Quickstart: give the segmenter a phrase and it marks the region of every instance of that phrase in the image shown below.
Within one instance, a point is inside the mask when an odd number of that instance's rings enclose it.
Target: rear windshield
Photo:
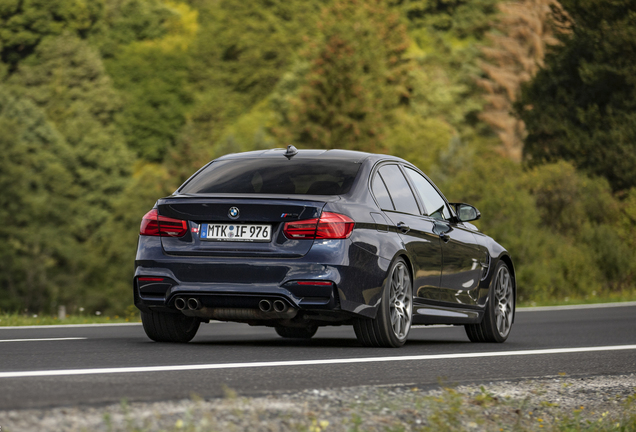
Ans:
[[[232,159],[213,162],[182,186],[179,192],[185,194],[209,193],[286,194],[339,195],[348,193],[360,167],[360,163],[351,161],[328,159],[308,159],[294,158],[290,160],[281,157],[281,159]]]

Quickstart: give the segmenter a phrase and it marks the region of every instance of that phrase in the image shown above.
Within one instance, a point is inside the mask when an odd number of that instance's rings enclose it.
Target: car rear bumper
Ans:
[[[167,255],[162,248],[159,238],[141,235],[135,265],[135,275],[133,283],[135,305],[143,311],[176,311],[175,300],[180,297],[185,299],[194,298],[200,301],[202,307],[210,309],[258,309],[259,302],[264,299],[270,301],[281,300],[291,309],[324,313],[343,312],[355,316],[374,317],[390,262],[355,245],[349,240],[333,240],[315,241],[308,253],[302,258],[273,258],[181,256]],[[331,282],[332,285],[299,285],[298,281],[310,281]]]

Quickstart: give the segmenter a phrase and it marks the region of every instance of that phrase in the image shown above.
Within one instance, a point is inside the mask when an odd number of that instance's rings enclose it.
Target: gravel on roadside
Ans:
[[[225,398],[204,400],[195,397],[190,400],[121,404],[97,407],[88,406],[0,411],[1,432],[86,431],[263,431],[400,431],[511,430],[545,430],[568,421],[589,425],[593,424],[615,426],[629,417],[636,427],[636,374],[629,375],[582,377],[555,376],[546,378],[464,385],[441,383],[433,389],[421,389],[414,385],[357,387],[307,390],[294,393],[279,393],[258,397],[242,397],[226,387]]]

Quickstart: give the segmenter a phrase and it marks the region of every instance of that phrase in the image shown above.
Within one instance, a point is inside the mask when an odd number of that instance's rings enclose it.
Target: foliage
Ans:
[[[472,156],[472,165],[454,173],[442,172],[436,175],[442,179],[442,188],[451,201],[472,203],[478,207],[485,217],[476,224],[485,232],[504,245],[512,255],[517,273],[520,300],[544,301],[566,297],[589,298],[608,290],[628,289],[633,282],[636,256],[633,249],[628,246],[629,239],[613,232],[613,228],[622,217],[621,210],[624,205],[612,195],[609,185],[604,179],[594,179],[577,172],[571,164],[563,163],[542,166],[526,172],[518,170],[517,165],[503,156],[486,149]],[[460,147],[454,151],[458,153],[464,150]]]
[[[483,109],[484,101],[475,79],[482,74],[477,62],[481,54],[481,46],[487,42],[487,33],[497,12],[498,0],[449,0],[441,1],[415,0],[395,1],[395,7],[402,12],[407,19],[409,34],[414,43],[409,49],[409,56],[419,65],[412,74],[413,95],[411,105],[417,114],[425,118],[438,117],[450,124],[461,136],[470,136],[486,134],[491,131],[476,122],[477,114]]]
[[[0,160],[0,187],[3,191],[0,195],[0,234],[4,240],[0,253],[0,308],[5,310],[27,308],[38,310],[46,308],[59,297],[61,288],[74,283],[73,267],[78,242],[65,234],[72,226],[66,210],[74,204],[73,179],[67,168],[75,162],[73,152],[59,132],[46,118],[43,112],[30,101],[18,98],[1,86],[0,88],[0,150],[3,156]],[[62,267],[66,267],[66,271],[60,271]]]
[[[520,113],[529,130],[523,153],[532,165],[563,159],[571,161],[578,167],[592,174],[607,178],[615,191],[628,189],[636,185],[636,145],[636,16],[636,5],[630,0],[605,1],[597,0],[562,2],[575,23],[571,35],[563,38],[564,44],[555,48],[546,60],[546,66],[525,90],[519,105]]]
[[[45,168],[31,169],[38,181],[47,181],[38,203],[42,208],[33,210],[34,219],[24,221],[26,232],[46,245],[27,247],[46,256],[37,262],[23,260],[20,271],[32,272],[44,265],[51,268],[46,272],[40,270],[39,283],[50,287],[37,289],[38,294],[22,297],[21,306],[37,310],[53,308],[60,302],[71,305],[84,301],[88,291],[84,283],[90,261],[99,259],[88,245],[96,230],[110,218],[111,201],[123,188],[127,181],[130,157],[121,135],[114,123],[114,115],[121,107],[118,96],[105,72],[99,55],[83,41],[68,33],[58,36],[44,38],[29,58],[24,60],[7,81],[7,86],[20,97],[14,102],[19,106],[34,103],[41,107],[38,123],[45,124],[57,133],[58,139],[52,149],[64,149],[63,158],[52,161],[51,168],[61,172],[55,180],[37,173]],[[13,141],[12,151],[27,151],[35,155],[44,150],[38,142],[24,143]],[[56,231],[45,236],[33,235],[50,224]],[[35,290],[38,285],[29,281],[34,275],[26,279],[28,286]],[[47,217],[36,217],[45,208]],[[16,164],[26,169],[30,162]],[[24,197],[29,197],[28,189],[21,192]],[[28,113],[24,121],[35,114]],[[17,273],[7,272],[15,277]]]
[[[63,303],[71,314],[84,307],[87,312],[122,313],[131,303],[130,285],[139,222],[158,197],[168,194],[204,163],[225,153],[295,144],[306,147],[355,149],[390,153],[408,159],[430,174],[452,200],[472,202],[484,213],[479,227],[505,245],[514,257],[523,302],[612,297],[633,290],[636,256],[636,185],[634,141],[634,7],[625,0],[562,0],[574,24],[571,35],[563,35],[516,105],[529,130],[525,151],[528,166],[513,163],[499,153],[507,145],[516,152],[522,132],[509,112],[520,83],[528,80],[542,64],[543,51],[561,32],[548,17],[559,7],[555,0],[527,0],[511,3],[498,0],[257,0],[249,2],[219,0],[0,0],[0,197],[0,235],[6,240],[0,254],[0,307],[4,309],[53,313]]]
[[[134,39],[127,44],[121,44],[110,60],[106,63],[109,73],[113,78],[115,86],[122,91],[125,103],[118,117],[118,121],[125,136],[129,147],[145,160],[156,162],[162,161],[168,151],[175,146],[179,131],[185,123],[186,113],[193,100],[188,71],[190,57],[189,48],[193,42],[198,30],[197,13],[184,4],[171,3],[163,5],[163,20],[159,23],[151,21],[148,25],[143,19],[143,26],[162,35],[156,38]],[[151,10],[146,11],[145,19],[157,21],[156,17],[159,11]],[[115,28],[124,19],[113,21]]]
[[[97,52],[85,42],[69,34],[45,39],[36,49],[34,54],[22,63],[7,82],[13,90],[41,107],[71,147],[76,163],[65,167],[73,177],[77,198],[67,212],[78,219],[72,233],[75,237],[83,240],[108,217],[110,197],[120,192],[126,181],[129,169],[129,154],[120,131],[115,127],[114,116],[121,108],[120,95],[113,89],[110,78],[106,74]]]
[[[201,32],[195,46],[196,62],[192,69],[194,79],[201,90],[212,90],[216,88],[228,89],[244,107],[249,107],[267,97],[279,80],[297,58],[297,50],[303,46],[304,37],[316,37],[317,29],[315,24],[318,13],[327,2],[319,0],[259,0],[250,2],[195,0],[201,12]]]
[[[110,218],[95,231],[87,246],[99,258],[88,263],[86,283],[99,288],[91,293],[82,304],[87,310],[114,311],[121,312],[132,302],[131,283],[134,271],[133,263],[134,261],[140,222],[142,217],[152,208],[158,197],[165,196],[175,190],[177,186],[164,167],[156,164],[138,163],[126,188],[113,200]]]
[[[103,0],[5,0],[0,3],[0,58],[2,62],[12,68],[21,60],[31,55],[41,40],[47,36],[53,36],[68,32],[82,36],[86,36],[99,19],[103,6]]]
[[[406,81],[408,70],[404,54],[409,45],[405,26],[401,23],[397,14],[388,12],[382,1],[337,1],[330,7],[324,8],[318,25],[322,36],[310,42],[305,54],[305,60],[310,66],[296,99],[292,101],[287,124],[283,124],[284,130],[280,135],[307,147],[318,148],[337,148],[379,150],[383,148],[382,141],[386,127],[391,120],[392,110],[400,104],[402,99],[409,99]]]
[[[478,80],[479,85],[485,90],[488,104],[479,116],[495,130],[502,144],[500,151],[513,161],[520,162],[522,157],[523,143],[526,132],[524,123],[513,115],[513,105],[519,95],[521,84],[529,81],[536,75],[538,68],[543,66],[546,48],[559,43],[555,36],[568,32],[571,23],[567,14],[557,0],[527,0],[520,2],[507,2],[499,4],[501,13],[492,32],[488,34],[492,42],[491,46],[481,48],[487,60],[479,63],[486,76]]]
[[[195,2],[201,13],[201,31],[193,50],[194,61],[190,70],[196,93],[195,102],[182,136],[189,149],[199,156],[199,166],[208,159],[225,153],[275,145],[269,130],[274,124],[270,122],[275,111],[270,110],[266,101],[297,63],[299,56],[298,52],[304,45],[306,39],[312,39],[317,36],[316,22],[322,7],[330,2],[319,0],[260,0],[255,2],[215,1],[199,0]]]
[[[485,103],[476,78],[482,74],[478,64],[481,53],[481,46],[487,42],[487,33],[497,11],[497,0],[480,0],[476,1],[452,0],[439,2],[423,0],[402,0],[390,2],[405,19],[412,44],[406,53],[414,65],[409,74],[410,97],[408,110],[402,110],[387,136],[388,150],[393,154],[406,158],[426,170],[435,170],[441,156],[454,142],[468,141],[480,145],[488,142],[495,143],[492,129],[478,119]]]

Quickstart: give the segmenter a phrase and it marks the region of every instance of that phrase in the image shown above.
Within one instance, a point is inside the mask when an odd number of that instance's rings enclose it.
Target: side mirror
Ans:
[[[474,207],[468,204],[462,203],[452,203],[456,211],[457,216],[460,222],[467,222],[479,219],[481,217],[481,213]]]

